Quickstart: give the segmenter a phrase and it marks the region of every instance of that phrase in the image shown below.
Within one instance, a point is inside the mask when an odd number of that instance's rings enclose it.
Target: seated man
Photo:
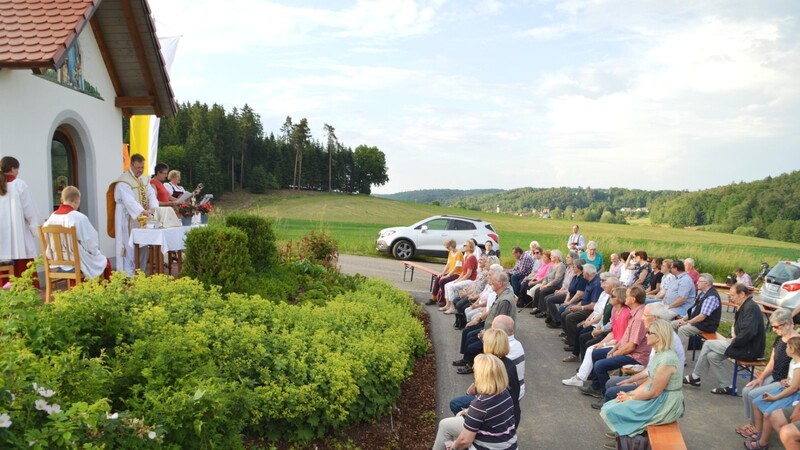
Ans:
[[[572,343],[577,339],[578,325],[591,315],[598,300],[604,289],[601,284],[601,278],[597,273],[597,269],[592,264],[586,264],[583,267],[582,277],[586,280],[586,287],[579,303],[569,307],[562,312],[562,327],[567,345],[563,350],[568,351],[573,351]]]
[[[748,287],[742,284],[734,284],[729,293],[729,297],[737,306],[733,331],[733,338],[709,340],[704,343],[693,372],[684,377],[684,384],[695,386],[701,386],[701,374],[706,373],[711,380],[710,384],[715,385],[711,392],[717,394],[731,394],[732,388],[729,384],[732,372],[732,368],[728,358],[745,361],[751,361],[763,357],[765,345],[765,329],[760,308],[753,299]]]
[[[645,299],[645,289],[637,284],[628,288],[625,304],[630,308],[630,318],[622,338],[612,347],[595,349],[592,353],[593,368],[590,377],[592,381],[591,386],[582,387],[581,392],[599,399],[603,396],[609,376],[608,372],[628,364],[636,364],[647,366],[651,349],[646,340],[646,329],[644,325],[643,318]]]
[[[111,266],[109,260],[99,251],[99,235],[86,216],[78,211],[81,200],[81,193],[75,186],[68,186],[61,192],[61,206],[45,221],[44,226],[57,225],[69,228],[75,227],[78,240],[81,271],[86,278],[96,278],[102,274],[107,281],[111,274]],[[75,271],[73,266],[62,266],[61,269],[65,271]]]
[[[519,295],[520,284],[523,279],[530,274],[533,269],[534,264],[534,260],[531,254],[522,251],[521,247],[513,247],[512,252],[516,260],[514,267],[508,270],[507,273],[515,296]]]
[[[713,276],[707,273],[702,273],[698,281],[698,285],[699,289],[697,298],[685,317],[672,321],[672,326],[677,332],[683,346],[686,347],[688,342],[691,337],[704,332],[716,332],[719,326],[721,318],[721,304],[720,297],[716,289],[713,285]]]
[[[735,270],[737,283],[743,284],[749,288],[752,288],[753,286],[752,280],[749,274],[747,274],[744,270],[740,267]]]
[[[672,273],[676,278],[669,284],[662,302],[672,311],[676,318],[685,316],[692,305],[692,302],[696,294],[696,290],[694,282],[685,271],[685,267],[683,261],[678,260],[673,263],[672,269]]]
[[[472,320],[479,322],[480,326],[469,326],[462,331],[461,352],[463,355],[462,359],[453,362],[454,367],[459,365],[458,374],[468,374],[473,372],[472,367],[473,358],[482,352],[482,344],[481,340],[484,323],[492,323],[495,317],[502,315],[506,315],[515,320],[517,312],[513,295],[506,273],[491,273],[489,281],[497,296],[488,311]]]

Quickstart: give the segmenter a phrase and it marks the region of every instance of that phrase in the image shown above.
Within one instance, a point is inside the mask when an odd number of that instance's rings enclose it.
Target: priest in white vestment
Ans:
[[[78,211],[81,200],[81,193],[75,186],[68,186],[61,192],[61,205],[48,219],[44,225],[57,225],[69,228],[75,227],[78,241],[81,271],[86,278],[95,278],[101,275],[108,279],[111,273],[111,267],[108,258],[101,253],[99,247],[99,235],[87,216]],[[71,271],[75,269],[70,266],[62,266],[61,270]]]
[[[129,243],[131,229],[139,227],[138,219],[141,215],[152,219],[154,210],[158,205],[158,201],[148,179],[142,175],[144,171],[144,158],[138,154],[131,155],[130,170],[124,172],[113,184],[113,199],[115,203],[114,214],[114,230],[116,242],[116,269],[124,272],[130,276],[134,275],[135,269],[134,252],[133,248]],[[147,252],[141,252],[141,258],[146,258]]]
[[[19,161],[15,158],[7,156],[0,159],[0,261],[13,261],[15,276],[20,276],[29,262],[39,254],[38,233],[39,218],[27,185],[23,180],[17,178],[19,171]]]

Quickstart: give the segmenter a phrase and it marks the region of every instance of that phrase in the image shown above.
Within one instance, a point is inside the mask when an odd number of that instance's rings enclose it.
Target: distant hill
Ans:
[[[794,172],[747,183],[737,183],[696,192],[686,193],[673,198],[663,198],[655,200],[651,206],[651,223],[666,223],[675,228],[702,226],[708,230],[800,243],[800,170]]]
[[[437,201],[442,205],[452,205],[459,201],[472,196],[502,192],[504,191],[500,189],[480,189],[466,190],[444,189],[427,189],[421,190],[408,191],[385,195],[379,195],[375,194],[375,196],[385,198],[415,203],[430,203]]]

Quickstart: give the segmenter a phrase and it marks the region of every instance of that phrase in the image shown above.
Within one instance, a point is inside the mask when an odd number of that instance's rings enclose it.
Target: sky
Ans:
[[[315,139],[324,140],[323,124],[332,125],[340,142],[353,149],[360,144],[375,146],[386,154],[389,182],[372,193],[385,194],[418,189],[460,189],[576,186],[696,190],[743,181],[751,181],[800,169],[800,3],[795,0],[666,0],[644,1],[584,0],[379,0],[373,1],[149,0],[159,36],[182,35],[170,76],[176,100],[222,104],[228,110],[248,104],[261,116],[265,133],[277,133],[288,115],[296,122],[307,117]]]

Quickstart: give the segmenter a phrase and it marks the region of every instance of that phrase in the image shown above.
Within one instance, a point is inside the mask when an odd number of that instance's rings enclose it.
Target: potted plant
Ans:
[[[178,205],[178,213],[184,226],[190,226],[192,217],[195,214],[197,207],[191,203],[181,203],[183,204]]]
[[[199,204],[196,206],[196,210],[201,216],[201,224],[208,224],[208,213],[214,208],[210,202]]]

